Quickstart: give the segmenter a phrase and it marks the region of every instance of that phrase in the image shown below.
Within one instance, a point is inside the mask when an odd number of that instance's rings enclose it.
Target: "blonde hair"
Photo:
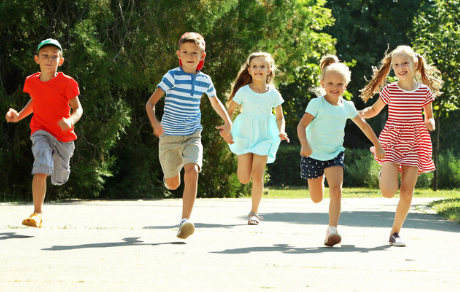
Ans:
[[[444,83],[441,78],[441,72],[434,66],[426,63],[425,58],[421,55],[415,52],[410,46],[405,45],[401,45],[389,53],[385,52],[385,55],[381,62],[380,68],[373,67],[373,73],[372,78],[366,86],[361,91],[361,97],[365,102],[375,94],[380,92],[383,87],[387,84],[386,78],[390,71],[392,64],[392,57],[397,54],[403,53],[407,55],[412,61],[417,64],[415,80],[421,82],[429,87],[435,97],[440,95],[442,93],[440,90]]]
[[[275,72],[276,68],[274,63],[274,59],[270,53],[262,52],[255,52],[250,55],[242,66],[233,84],[230,96],[227,102],[227,106],[232,101],[237,91],[242,87],[248,84],[252,83],[252,78],[248,71],[251,61],[255,58],[262,57],[267,61],[268,65],[270,71],[267,76],[266,83],[273,86],[273,81],[275,76]]]
[[[336,55],[326,55],[321,58],[320,62],[321,76],[321,81],[323,81],[325,77],[328,72],[336,72],[342,75],[345,80],[346,86],[351,80],[351,72],[348,66],[341,62]],[[309,90],[318,96],[323,96],[326,94],[325,90],[320,85]]]

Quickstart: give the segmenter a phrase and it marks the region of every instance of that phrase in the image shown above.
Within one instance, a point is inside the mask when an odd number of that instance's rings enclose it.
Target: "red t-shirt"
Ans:
[[[77,139],[73,126],[68,132],[63,132],[58,124],[59,120],[70,117],[70,109],[69,100],[79,96],[79,88],[77,82],[71,77],[59,72],[57,76],[46,82],[40,81],[40,71],[26,78],[23,91],[29,94],[33,102],[33,116],[30,123],[31,134],[39,130],[43,130],[51,134],[58,140],[62,142],[69,142]]]

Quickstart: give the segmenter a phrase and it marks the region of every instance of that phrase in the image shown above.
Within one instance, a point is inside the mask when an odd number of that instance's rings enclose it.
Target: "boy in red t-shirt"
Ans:
[[[31,99],[19,113],[11,107],[6,115],[6,121],[16,123],[33,113],[30,125],[31,130],[32,150],[35,159],[32,170],[33,177],[32,188],[34,207],[34,213],[22,221],[23,225],[40,228],[42,224],[42,209],[46,192],[47,176],[51,176],[51,182],[55,185],[62,185],[68,180],[70,172],[70,161],[75,147],[73,142],[77,137],[74,131],[74,126],[82,116],[83,110],[78,98],[79,88],[75,80],[61,72],[57,73],[57,68],[63,64],[64,60],[60,43],[53,39],[46,39],[39,44],[34,59],[40,67],[40,71],[26,78],[23,91],[29,93]]]

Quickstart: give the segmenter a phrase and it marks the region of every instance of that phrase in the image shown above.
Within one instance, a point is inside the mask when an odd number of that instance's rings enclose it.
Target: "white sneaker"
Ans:
[[[337,231],[337,227],[333,226],[329,226],[326,233],[326,237],[324,243],[327,246],[331,246],[331,247],[341,242],[341,237],[338,233]]]
[[[185,239],[194,233],[195,227],[193,223],[192,223],[187,219],[183,219],[180,224],[179,229],[177,233],[177,237],[183,239]]]
[[[389,239],[389,244],[393,246],[404,247],[406,246],[406,243],[402,241],[402,240],[397,232],[396,232],[392,234]]]

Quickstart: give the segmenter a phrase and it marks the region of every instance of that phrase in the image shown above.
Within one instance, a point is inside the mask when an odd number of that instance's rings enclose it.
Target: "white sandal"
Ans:
[[[263,218],[264,217],[260,216],[254,212],[250,212],[248,215],[249,219],[248,220],[248,225],[258,225]]]

